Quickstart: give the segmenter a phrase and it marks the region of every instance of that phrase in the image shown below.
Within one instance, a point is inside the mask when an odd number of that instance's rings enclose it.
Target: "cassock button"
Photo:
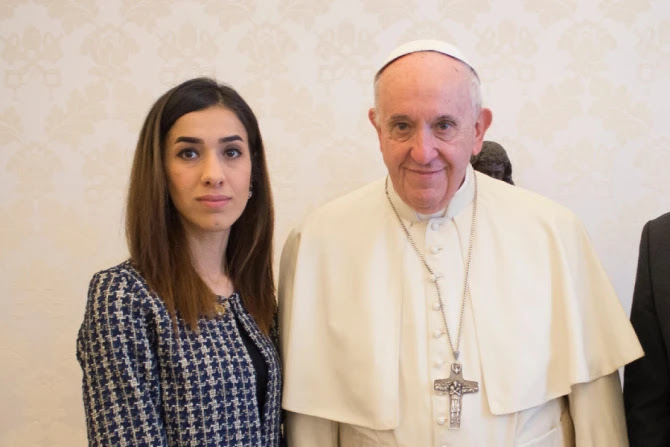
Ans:
[[[436,222],[433,222],[431,225],[432,230],[437,231],[440,229],[440,223]]]
[[[431,252],[432,254],[436,254],[439,253],[440,249],[440,247],[437,247],[435,246],[431,248]]]
[[[444,425],[446,422],[446,418],[444,417],[438,417],[436,422],[437,422],[438,425]]]
[[[442,332],[441,330],[435,330],[433,333],[434,338],[439,338],[440,336],[441,338]]]
[[[432,308],[436,311],[440,310],[441,306],[439,302],[434,302]]]
[[[440,367],[445,363],[440,359],[436,360],[434,362],[435,367]]]

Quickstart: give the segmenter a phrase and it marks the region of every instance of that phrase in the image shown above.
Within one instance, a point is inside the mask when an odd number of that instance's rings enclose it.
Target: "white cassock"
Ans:
[[[463,394],[460,430],[449,429],[449,397],[434,392],[434,380],[448,378],[453,357],[446,335],[434,283],[405,236],[387,200],[382,179],[330,203],[311,214],[289,238],[282,254],[279,287],[281,345],[284,364],[283,406],[286,410],[289,447],[438,446],[626,446],[627,442],[618,368],[644,354],[581,224],[569,210],[533,193],[478,174],[478,202],[468,299],[464,314],[460,355],[464,379],[479,382],[479,393]],[[474,195],[474,171],[469,167],[463,184],[441,216],[419,216],[398,198],[389,180],[389,192],[400,215],[422,253],[438,275],[452,340],[456,343]]]

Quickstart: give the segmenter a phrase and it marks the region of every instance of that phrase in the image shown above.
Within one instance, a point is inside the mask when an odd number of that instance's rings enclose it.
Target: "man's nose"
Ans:
[[[435,146],[435,139],[429,126],[425,126],[416,130],[412,143],[411,156],[416,163],[425,164],[430,163],[437,155],[437,150]]]

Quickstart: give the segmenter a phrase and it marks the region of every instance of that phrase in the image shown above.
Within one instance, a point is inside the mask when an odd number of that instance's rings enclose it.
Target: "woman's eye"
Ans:
[[[185,159],[193,159],[197,157],[198,156],[197,152],[193,149],[184,149],[180,151],[179,150],[178,157]]]
[[[241,155],[241,151],[237,148],[229,148],[225,150],[225,155],[230,158],[236,158],[240,156]]]

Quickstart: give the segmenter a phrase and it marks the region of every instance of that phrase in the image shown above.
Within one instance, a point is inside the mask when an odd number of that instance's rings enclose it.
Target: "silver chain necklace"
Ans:
[[[425,259],[404,223],[390,197],[388,190],[388,175],[385,184],[385,192],[389,203],[399,223],[412,247],[424,266],[431,276],[436,288],[446,335],[454,358],[454,363],[451,364],[451,373],[448,379],[439,379],[434,381],[434,390],[441,394],[448,394],[450,399],[450,412],[449,429],[456,429],[460,428],[461,400],[462,394],[478,392],[478,382],[465,380],[462,376],[462,367],[458,360],[466,300],[469,287],[469,276],[474,238],[478,194],[477,177],[473,172],[474,186],[473,208],[467,256],[456,342],[454,347],[448,325],[444,303],[442,299],[439,282],[442,276],[435,273]]]

